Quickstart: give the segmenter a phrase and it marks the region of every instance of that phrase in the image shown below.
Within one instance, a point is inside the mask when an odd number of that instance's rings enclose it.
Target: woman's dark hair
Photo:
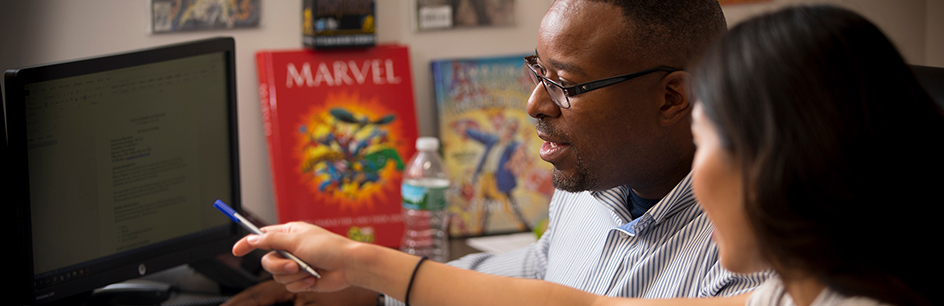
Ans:
[[[747,214],[755,231],[761,253],[783,277],[815,277],[834,290],[845,295],[866,296],[897,305],[921,305],[940,304],[936,278],[942,275],[940,253],[936,252],[942,230],[936,225],[941,196],[937,194],[944,171],[944,157],[937,148],[944,142],[944,117],[891,43],[878,28],[856,13],[832,6],[807,6],[790,8],[752,19],[735,27],[709,49],[696,72],[695,93],[703,105],[705,115],[716,126],[723,145],[742,166]]]

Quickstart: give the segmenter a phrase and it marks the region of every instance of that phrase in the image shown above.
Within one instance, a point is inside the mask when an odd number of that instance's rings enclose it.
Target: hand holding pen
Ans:
[[[275,252],[271,252],[262,258],[262,265],[264,269],[271,273],[276,282],[286,285],[286,289],[292,292],[313,291],[337,291],[351,286],[352,275],[362,272],[363,266],[354,262],[365,262],[355,260],[354,256],[359,245],[364,245],[310,224],[301,222],[293,222],[283,224],[264,227],[265,235],[250,235],[240,240],[234,245],[233,254],[237,256],[245,255],[254,249],[280,249],[290,252],[306,262],[316,265],[322,277],[317,279],[300,269],[296,263],[279,255]]]
[[[223,202],[220,200],[216,200],[214,206],[225,214],[231,219],[255,235],[264,235],[265,233]],[[290,253],[279,249],[275,250],[283,257],[293,261],[302,270],[317,278],[321,278],[321,275],[312,267],[297,257]]]
[[[252,231],[260,234],[247,236],[239,240],[233,247],[233,255],[242,256],[256,249],[282,250],[295,255],[291,257],[282,256],[277,252],[271,252],[262,257],[262,267],[271,274],[276,282],[285,285],[286,290],[296,293],[306,291],[331,292],[355,286],[383,293],[393,298],[408,301],[418,271],[425,259],[396,250],[368,243],[354,241],[314,225],[302,222],[293,222],[284,224],[269,226]],[[457,272],[476,273],[440,264],[431,263],[426,265],[439,268],[425,274],[437,283],[456,280],[451,274]],[[321,277],[316,277],[303,270],[306,262],[316,264]],[[234,215],[239,219],[238,213],[227,213]]]

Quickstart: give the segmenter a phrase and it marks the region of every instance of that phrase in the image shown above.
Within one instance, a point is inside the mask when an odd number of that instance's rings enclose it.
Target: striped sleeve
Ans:
[[[539,240],[527,247],[499,254],[483,253],[471,254],[447,263],[452,266],[494,275],[534,279],[543,279],[546,274],[548,249],[553,236],[553,226],[550,222],[548,228]],[[385,300],[385,306],[405,306],[402,302],[387,296]],[[552,221],[555,213],[556,201],[552,200],[549,209],[549,217]],[[556,192],[554,197],[559,196]]]

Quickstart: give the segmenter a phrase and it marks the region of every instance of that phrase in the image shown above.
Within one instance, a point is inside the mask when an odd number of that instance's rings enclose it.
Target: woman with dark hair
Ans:
[[[940,297],[931,293],[938,282],[928,279],[942,275],[938,253],[932,249],[940,230],[934,224],[938,215],[924,211],[941,201],[929,193],[941,182],[936,176],[944,171],[944,160],[935,148],[944,137],[944,117],[922,88],[891,42],[873,25],[855,13],[829,6],[796,7],[755,18],[736,27],[709,50],[695,74],[698,102],[694,108],[692,130],[698,148],[693,166],[694,192],[715,226],[714,238],[720,248],[722,265],[729,270],[745,273],[773,269],[778,273],[747,299],[750,305],[940,305]],[[233,249],[238,256],[256,248],[286,249],[326,272],[320,281],[302,272],[275,276],[292,291],[312,290],[331,291],[354,285],[379,291],[399,299],[422,304],[477,305],[655,303],[666,302],[606,298],[547,282],[490,276],[423,260],[397,251],[345,239],[310,224],[293,223],[268,227],[266,235],[245,237]],[[294,263],[271,253],[262,264],[276,271],[299,271]],[[732,299],[674,300],[670,303],[744,304],[745,296]]]
[[[941,266],[935,245],[925,237],[942,233],[934,223],[938,216],[922,209],[942,202],[929,192],[938,187],[944,162],[937,148],[944,137],[944,118],[902,59],[893,44],[871,23],[855,13],[835,7],[821,6],[794,8],[763,16],[735,27],[705,55],[696,76],[696,94],[700,98],[693,115],[693,133],[699,146],[693,171],[696,196],[715,225],[723,266],[735,272],[750,272],[770,265],[781,277],[757,292],[751,300],[767,305],[790,299],[803,306],[817,299],[839,299],[833,292],[846,296],[861,296],[896,305],[930,305],[935,296],[930,294],[938,282],[928,280],[941,274]]]

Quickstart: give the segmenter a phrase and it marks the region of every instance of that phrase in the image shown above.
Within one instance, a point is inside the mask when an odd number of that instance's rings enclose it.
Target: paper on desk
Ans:
[[[469,238],[466,240],[466,244],[471,247],[485,252],[494,253],[501,253],[521,248],[533,243],[536,241],[536,236],[533,232],[514,233],[512,234]]]

